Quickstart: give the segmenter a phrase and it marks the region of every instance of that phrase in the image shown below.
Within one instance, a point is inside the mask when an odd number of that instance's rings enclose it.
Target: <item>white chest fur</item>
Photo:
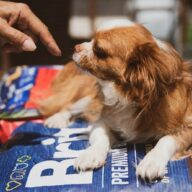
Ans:
[[[133,141],[136,137],[137,136],[135,131],[136,123],[137,125],[137,120],[134,115],[136,108],[136,103],[130,103],[121,96],[116,90],[113,83],[111,82],[103,81],[99,80],[100,85],[101,85],[104,97],[104,103],[106,107],[103,118],[102,119],[105,123],[107,127],[108,127],[115,131],[120,132],[121,136],[123,136],[129,143],[129,141]]]
[[[119,96],[116,91],[114,87],[114,83],[112,82],[105,81],[101,80],[98,80],[98,81],[101,86],[104,97],[104,104],[108,106],[112,106],[116,104],[119,100]]]
[[[137,123],[137,120],[134,115],[135,110],[134,106],[130,105],[125,107],[114,109],[114,111],[110,110],[106,115],[104,120],[106,125],[116,132],[118,132],[122,138],[123,137],[127,142],[130,142],[136,139],[137,135],[137,132],[135,131]]]

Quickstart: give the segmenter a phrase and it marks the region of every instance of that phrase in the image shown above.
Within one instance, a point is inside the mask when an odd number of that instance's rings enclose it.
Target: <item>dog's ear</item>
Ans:
[[[130,97],[134,100],[143,104],[143,105],[147,105],[153,101],[161,94],[166,91],[167,87],[171,85],[177,77],[179,66],[177,62],[178,58],[173,58],[179,56],[174,54],[177,52],[172,53],[161,50],[156,44],[152,43],[147,43],[137,46],[129,56],[127,61],[127,65],[125,70],[124,75],[126,81],[125,83]]]
[[[135,48],[131,54],[128,59],[126,68],[125,73],[126,85],[127,83],[128,87],[129,94],[131,98],[132,99],[137,102],[142,103],[142,105],[145,105],[146,101],[150,98],[151,98],[155,91],[155,87],[156,81],[154,75],[153,56],[153,48],[151,44],[144,44]]]

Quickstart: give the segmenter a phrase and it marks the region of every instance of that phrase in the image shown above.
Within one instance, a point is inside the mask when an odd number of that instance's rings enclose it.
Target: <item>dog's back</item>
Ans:
[[[63,70],[57,75],[52,84],[51,89],[52,95],[44,100],[39,102],[39,111],[44,117],[48,117],[60,112],[66,111],[75,106],[74,104],[81,101],[81,107],[79,102],[78,105],[80,108],[84,105],[83,102],[87,102],[88,98],[90,100],[89,104],[78,114],[74,114],[93,122],[100,114],[102,107],[102,103],[101,105],[99,94],[98,85],[95,78],[82,72],[73,62],[70,62],[65,65]]]

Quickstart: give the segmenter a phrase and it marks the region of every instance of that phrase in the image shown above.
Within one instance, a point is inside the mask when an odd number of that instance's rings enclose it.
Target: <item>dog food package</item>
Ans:
[[[5,192],[58,192],[62,191],[83,192],[127,192],[138,191],[147,192],[151,191],[158,192],[192,192],[192,159],[188,157],[178,160],[169,162],[166,171],[166,175],[160,180],[149,183],[146,181],[142,181],[135,175],[135,168],[144,156],[153,146],[152,144],[134,145],[120,144],[111,149],[104,167],[94,171],[78,172],[73,167],[75,160],[88,145],[88,139],[87,132],[92,128],[82,121],[78,121],[72,124],[69,128],[59,129],[51,129],[44,127],[41,121],[30,121],[28,122],[22,122],[18,128],[16,128],[11,137],[1,148],[0,157],[0,191]]]
[[[36,109],[36,106],[39,100],[44,98],[50,94],[50,88],[51,83],[58,71],[62,69],[62,66],[31,66],[29,67],[25,66],[21,66],[16,68],[11,69],[5,74],[0,82],[0,119],[18,119],[22,118],[22,119],[39,117],[40,115]]]

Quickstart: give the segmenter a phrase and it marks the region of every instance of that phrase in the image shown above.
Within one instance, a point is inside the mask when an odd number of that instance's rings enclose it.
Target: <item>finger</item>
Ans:
[[[0,36],[8,41],[13,44],[17,46],[23,50],[24,51],[34,51],[36,49],[36,45],[35,44],[31,38],[25,34],[10,26],[9,25],[6,21],[0,18]]]
[[[26,9],[28,10],[24,13],[23,14],[23,20],[25,20],[28,24],[28,29],[29,29],[40,38],[40,39],[47,48],[49,51],[51,53],[56,56],[61,56],[61,51],[55,41],[48,29],[40,20],[39,18],[34,15],[30,9]]]
[[[23,30],[23,34],[24,33],[30,37],[33,41],[34,42],[36,43],[38,40],[38,38],[33,34],[35,33],[33,33],[29,30]]]
[[[5,44],[2,48],[2,52],[5,53],[12,53],[10,52],[19,53],[23,51],[23,50],[17,46],[16,46],[12,44]]]

